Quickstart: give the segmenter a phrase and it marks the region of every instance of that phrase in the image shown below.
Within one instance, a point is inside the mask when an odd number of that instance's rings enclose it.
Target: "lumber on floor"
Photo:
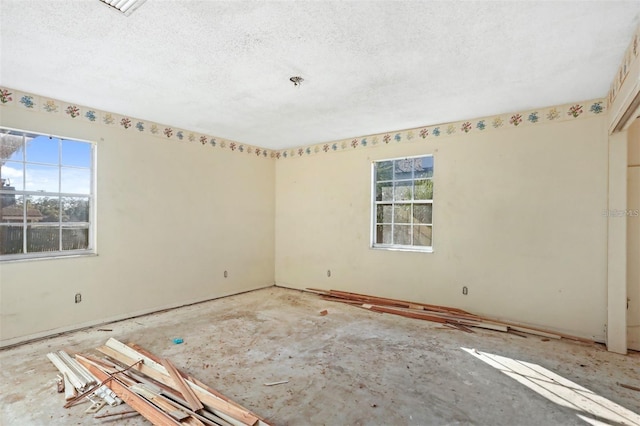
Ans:
[[[72,358],[64,351],[58,351],[58,355],[63,362],[69,366],[76,376],[82,379],[87,385],[91,385],[97,383],[96,378],[92,376],[90,372],[85,369],[82,365],[77,362]]]
[[[139,383],[128,388],[132,391],[146,399],[173,418],[181,422],[183,422],[191,417],[194,413],[184,409],[185,408],[163,396],[158,392],[149,388],[143,384]],[[204,426],[204,423],[195,417],[194,417],[196,424],[200,424]],[[211,425],[215,424],[212,422],[207,422],[207,424]]]
[[[208,415],[204,410],[198,413],[191,410],[188,406],[187,402],[177,397],[172,392],[167,392],[160,387],[150,383],[149,380],[145,380],[137,381],[132,370],[125,371],[119,370],[115,370],[109,367],[100,366],[100,363],[95,363],[89,359],[79,355],[78,354],[77,358],[85,364],[90,364],[99,369],[104,369],[103,372],[111,377],[116,375],[120,383],[125,384],[136,393],[144,397],[158,409],[163,411],[176,420],[180,420],[181,424],[220,426],[235,426],[242,425],[242,422],[231,423],[213,414]],[[144,393],[139,391],[141,387],[157,389],[154,396],[150,397],[151,391]],[[167,396],[160,394],[165,392]]]
[[[215,414],[231,424],[244,425],[267,424],[264,420],[240,405],[235,403],[231,403],[228,398],[222,398],[217,395],[218,393],[211,392],[209,388],[201,386],[199,382],[196,382],[177,370],[179,375],[181,373],[187,384],[193,391],[202,404]],[[140,372],[168,386],[173,388],[174,382],[159,358],[154,356],[148,356],[127,345],[112,338],[108,340],[105,346],[110,349],[105,350],[105,347],[98,348],[98,350],[118,361],[128,365],[132,365],[132,361],[143,360],[142,364],[138,365],[135,369]]]
[[[103,346],[96,349],[101,352],[117,361],[127,365],[130,365],[137,360],[142,359],[144,362],[134,369],[172,389],[173,382],[162,365],[147,357],[142,356],[130,348],[126,355],[111,346],[119,346],[109,341],[110,346]],[[207,396],[201,389],[194,389],[199,400],[205,404],[213,413],[235,426],[251,425],[255,424],[255,421],[247,421],[243,422],[235,418],[243,413],[234,412],[232,407],[224,401],[217,400],[211,395]],[[154,363],[162,369],[162,370],[153,367]]]
[[[339,298],[350,300],[359,300],[365,303],[377,304],[381,305],[403,307],[409,308],[413,307],[414,309],[418,308],[427,310],[449,312],[454,312],[464,314],[471,314],[461,309],[442,306],[408,301],[381,297],[343,291],[337,290],[326,290],[311,288],[307,288],[307,290],[330,297]]]
[[[191,376],[186,374],[178,369],[179,374],[181,374],[183,378],[187,379],[191,382],[196,384],[218,398],[228,403],[228,404],[236,406],[239,409],[251,413],[251,415],[259,419],[259,424],[267,425],[266,421],[261,417],[234,401],[222,394],[216,390],[203,383],[197,379]],[[134,343],[128,343],[128,346],[134,349],[141,354],[156,362],[160,362],[160,358],[146,350],[140,346]]]
[[[66,403],[67,408],[93,392],[97,395],[101,392],[128,404],[152,423],[158,425],[178,424],[196,426],[270,426],[268,422],[206,385],[181,371],[168,359],[160,358],[138,346],[132,347],[113,339],[109,339],[104,346],[96,349],[115,362],[86,355],[75,354],[76,359],[70,362],[76,366],[73,370],[85,372],[77,375],[92,377],[94,382],[102,381]],[[56,364],[65,367],[63,360],[55,353],[48,357]]]
[[[133,408],[137,411],[144,417],[155,425],[160,426],[173,426],[180,425],[180,423],[164,412],[155,408],[152,404],[131,390],[116,378],[109,381],[109,386],[125,403]],[[100,380],[104,381],[110,377],[107,373],[105,373],[97,367],[87,362],[84,366],[94,375]],[[78,359],[82,363],[82,359]]]
[[[48,353],[47,357],[56,367],[62,374],[66,376],[73,387],[80,391],[84,391],[88,385],[87,381],[83,378],[78,376],[78,374],[72,370],[70,366],[69,366],[60,358],[59,354],[53,353]]]
[[[167,359],[162,359],[162,364],[168,372],[171,378],[174,382],[174,388],[180,391],[185,400],[187,401],[190,407],[193,411],[197,411],[203,409],[204,407],[193,391],[188,385],[183,378],[178,372],[174,365]]]
[[[555,339],[566,339],[584,343],[594,343],[593,340],[571,335],[496,319],[477,315],[457,308],[381,297],[337,290],[327,290],[312,288],[306,289],[319,295],[324,299],[348,304],[361,307],[376,312],[393,314],[416,319],[426,320],[452,326],[464,331],[469,331],[469,327],[481,328],[504,332],[515,331]]]
[[[63,374],[63,377],[65,397],[67,401],[72,399],[76,397],[77,393],[76,388],[72,385],[66,372],[61,374]]]

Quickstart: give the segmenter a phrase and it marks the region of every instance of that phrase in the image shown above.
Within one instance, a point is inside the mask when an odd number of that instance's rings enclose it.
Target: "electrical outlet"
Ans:
[[[76,295],[75,293],[75,303],[80,303],[82,301],[82,297],[81,293],[77,293]]]
[[[329,268],[327,271],[327,277],[331,277],[331,271]]]
[[[465,286],[463,286],[462,290],[462,294],[465,295],[469,294],[468,293],[468,288]]]
[[[225,270],[224,273],[224,278],[227,278],[228,276],[228,271]]]

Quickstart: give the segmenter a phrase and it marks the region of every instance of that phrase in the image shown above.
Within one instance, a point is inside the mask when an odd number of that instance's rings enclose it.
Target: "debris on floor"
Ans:
[[[65,389],[64,379],[59,375],[56,376],[57,391],[58,393],[62,393],[66,390]]]
[[[265,386],[273,386],[283,384],[285,384],[289,382],[288,380],[285,380],[281,381],[267,383],[264,383]]]
[[[622,383],[618,382],[617,383],[618,385],[625,388],[640,392],[640,387],[635,386]]]
[[[544,340],[553,339],[566,339],[586,343],[594,343],[593,340],[504,321],[481,316],[456,308],[420,303],[335,290],[327,290],[311,288],[307,288],[307,290],[320,295],[326,300],[344,303],[370,310],[376,312],[393,314],[411,318],[425,320],[440,323],[444,326],[458,329],[470,333],[474,331],[470,328],[480,328],[510,333],[525,337],[522,333],[544,337]]]
[[[97,415],[93,418],[97,419],[100,419],[119,416],[135,415],[139,415],[138,411],[132,410],[127,410],[120,412],[110,413],[99,415]]]
[[[92,415],[106,405],[115,406],[123,402],[155,425],[240,426],[270,426],[265,420],[189,375],[176,368],[170,360],[158,357],[135,344],[125,344],[112,338],[97,350],[108,358],[100,358],[89,355],[76,354],[74,359],[64,352],[50,353],[47,356],[63,375],[64,381],[69,381],[68,386],[79,393],[69,398],[65,405],[66,409],[85,399],[89,400],[92,404],[85,412]],[[112,415],[132,414],[130,410]]]

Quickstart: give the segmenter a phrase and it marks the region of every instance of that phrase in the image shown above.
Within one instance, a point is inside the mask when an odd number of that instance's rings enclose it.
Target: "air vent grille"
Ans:
[[[129,16],[134,11],[142,5],[146,0],[98,0],[102,3],[108,6],[112,9],[117,11],[125,15],[125,16]]]

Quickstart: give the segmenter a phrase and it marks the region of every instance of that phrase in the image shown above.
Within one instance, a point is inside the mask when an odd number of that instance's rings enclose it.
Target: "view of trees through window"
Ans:
[[[37,252],[48,257],[57,253],[92,249],[92,231],[91,210],[92,206],[93,154],[93,143],[15,131],[7,129],[0,129],[0,256],[12,258],[18,255],[30,255],[38,258]]]
[[[423,249],[432,247],[433,173],[433,156],[428,156],[378,161],[374,163],[374,182],[375,198],[373,207],[375,217],[373,246],[378,247]]]

